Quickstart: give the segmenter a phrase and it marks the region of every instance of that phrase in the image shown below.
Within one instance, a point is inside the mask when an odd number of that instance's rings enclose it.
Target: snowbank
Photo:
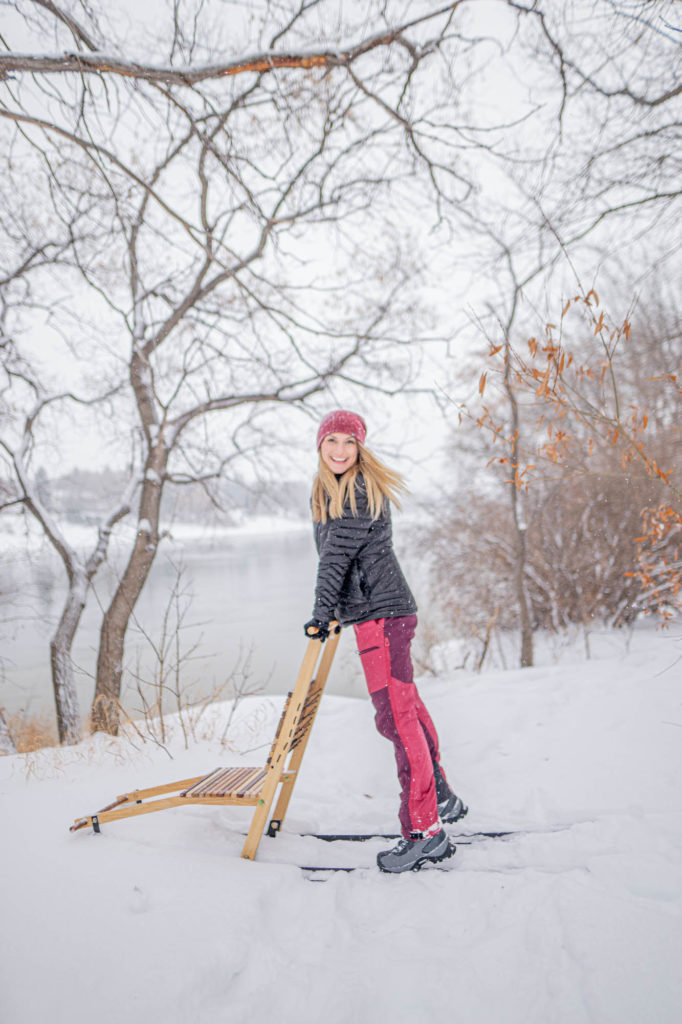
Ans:
[[[100,737],[74,749],[0,759],[0,811],[4,828],[0,1016],[10,1024],[142,1023],[155,1018],[170,1024],[280,1021],[284,1024],[354,1024],[443,1020],[517,1024],[675,1024],[682,1018],[682,793],[682,707],[679,642],[659,633],[638,650],[593,662],[425,681],[420,688],[438,726],[451,782],[471,806],[463,830],[519,829],[514,837],[460,846],[450,871],[427,870],[404,877],[381,876],[373,865],[380,841],[344,849],[294,835],[300,831],[395,831],[396,789],[391,749],[374,731],[369,702],[327,696],[323,702],[282,836],[263,840],[256,863],[239,859],[245,821],[235,809],[182,808],[104,826],[102,835],[67,832],[70,821],[134,787],[202,773],[220,764],[261,762],[265,750],[241,754],[223,750],[218,742],[227,708],[219,708],[206,738],[184,750],[178,736],[166,751],[147,745],[140,750]],[[232,738],[239,751],[268,744],[280,701],[254,698],[242,703]],[[328,862],[363,865],[320,884],[303,876],[296,864]]]

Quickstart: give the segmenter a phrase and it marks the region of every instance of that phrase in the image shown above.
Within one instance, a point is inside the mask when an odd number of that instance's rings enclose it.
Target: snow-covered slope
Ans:
[[[245,820],[235,809],[182,808],[104,826],[102,834],[67,832],[70,822],[132,788],[202,773],[220,764],[261,762],[278,712],[278,699],[254,698],[241,704],[232,737],[237,748],[266,746],[242,757],[220,747],[224,708],[218,709],[213,736],[184,749],[179,735],[166,752],[149,744],[136,752],[127,743],[99,738],[72,749],[0,759],[2,854],[0,1017],[7,1024],[138,1024],[154,1019],[169,1024],[266,1024],[462,1021],[489,1024],[677,1024],[682,1018],[682,667],[680,640],[645,631],[628,654],[529,670],[421,681],[420,688],[439,729],[450,780],[471,807],[463,830],[519,828],[516,837],[461,846],[448,871],[428,870],[400,877],[381,875],[373,865],[380,841],[344,849],[294,835],[297,831],[396,831],[397,791],[391,749],[374,731],[369,702],[325,697],[282,836],[263,840],[255,863],[239,859]],[[318,883],[302,875],[296,863],[365,864],[365,868]]]

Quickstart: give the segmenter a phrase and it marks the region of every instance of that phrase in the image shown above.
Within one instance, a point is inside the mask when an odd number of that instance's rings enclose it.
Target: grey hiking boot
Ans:
[[[468,812],[468,807],[464,805],[462,800],[452,792],[444,801],[438,803],[438,814],[442,823],[447,824],[453,824],[465,816]]]
[[[454,855],[456,849],[443,829],[432,836],[423,838],[421,833],[413,833],[410,839],[401,838],[393,849],[378,854],[377,863],[381,871],[394,873],[398,873],[412,870],[419,870],[423,864],[440,862]]]

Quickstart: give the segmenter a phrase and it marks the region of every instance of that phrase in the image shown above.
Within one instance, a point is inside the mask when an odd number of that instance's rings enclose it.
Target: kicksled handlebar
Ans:
[[[334,620],[329,623],[328,631],[329,629],[328,635],[338,634],[341,630],[341,626],[338,621]],[[306,631],[306,635],[311,639],[315,639],[320,631],[315,626],[309,626]]]

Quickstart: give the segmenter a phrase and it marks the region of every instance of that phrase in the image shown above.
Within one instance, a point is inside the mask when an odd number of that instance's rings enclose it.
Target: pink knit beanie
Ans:
[[[327,435],[337,432],[353,436],[362,444],[364,444],[367,428],[364,420],[358,414],[344,410],[335,410],[324,417],[318,430],[317,437],[317,448],[319,449],[322,442]]]

